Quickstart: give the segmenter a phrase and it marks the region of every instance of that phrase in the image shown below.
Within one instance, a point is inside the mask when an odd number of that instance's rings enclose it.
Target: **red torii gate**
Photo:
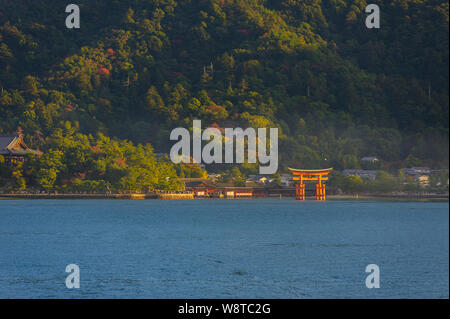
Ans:
[[[289,168],[293,175],[293,180],[299,182],[296,185],[296,200],[305,200],[305,186],[304,181],[317,181],[316,188],[316,200],[322,201],[326,200],[326,189],[325,184],[321,183],[328,180],[328,175],[334,168],[311,170],[299,169],[295,169]]]

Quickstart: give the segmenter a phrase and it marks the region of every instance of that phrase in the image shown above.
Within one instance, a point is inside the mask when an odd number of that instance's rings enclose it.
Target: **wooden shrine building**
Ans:
[[[324,169],[311,170],[299,169],[295,169],[289,168],[289,169],[293,175],[293,179],[295,184],[296,192],[296,200],[305,200],[306,196],[305,193],[305,181],[316,181],[316,200],[322,201],[326,200],[326,187],[323,182],[328,180],[328,174],[333,170],[332,168]]]
[[[35,150],[30,149],[25,143],[23,139],[22,133],[17,135],[0,136],[0,155],[4,157],[6,163],[12,164],[16,164],[25,160],[25,156],[30,153],[38,155],[42,155],[42,152]]]

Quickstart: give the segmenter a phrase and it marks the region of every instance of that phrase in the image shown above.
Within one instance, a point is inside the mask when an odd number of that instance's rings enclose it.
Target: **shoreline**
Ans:
[[[133,194],[0,194],[0,200],[5,199],[21,199],[25,200],[38,199],[58,199],[65,200],[63,199],[78,200],[97,199],[101,199],[110,200],[114,199],[143,200],[171,199],[194,199],[194,195],[185,193],[149,194],[137,194],[131,193]]]
[[[333,200],[339,200],[372,201],[393,201],[400,202],[398,201],[411,202],[449,202],[449,196],[437,196],[439,195],[431,196],[412,196],[390,195],[380,195],[372,194],[370,195],[361,195],[357,196],[353,195],[328,195],[326,199]]]
[[[0,194],[0,200],[34,200],[38,199],[45,200],[87,200],[91,199],[118,200],[170,200],[217,199],[219,198],[196,197],[191,193],[170,193],[166,194]],[[359,195],[345,194],[343,195],[327,195],[327,200],[334,201],[344,200],[359,201],[393,201],[416,202],[449,202],[449,197],[445,195],[411,196],[383,194],[377,194]],[[296,198],[293,196],[287,196],[270,194],[272,196],[262,196],[235,198],[231,198],[232,199],[281,199],[285,198],[292,199]],[[306,201],[316,201],[314,197],[307,197]],[[220,198],[223,199],[230,199],[230,198]]]

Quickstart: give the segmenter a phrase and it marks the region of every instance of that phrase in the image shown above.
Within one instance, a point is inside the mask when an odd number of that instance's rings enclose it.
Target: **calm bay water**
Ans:
[[[0,298],[449,298],[449,203],[334,201],[324,202],[262,199],[258,200],[123,201],[93,200],[0,200]],[[368,289],[365,285],[365,269],[368,264],[376,264],[380,267],[381,289]],[[66,266],[73,263],[80,267],[81,288],[69,290],[65,287]]]

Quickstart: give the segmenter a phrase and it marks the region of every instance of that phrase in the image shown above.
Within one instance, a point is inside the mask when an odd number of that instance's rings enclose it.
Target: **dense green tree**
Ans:
[[[189,127],[194,119],[203,119],[203,126],[236,127],[280,127],[280,165],[310,168],[329,166],[338,169],[358,167],[360,157],[377,155],[383,162],[383,170],[396,166],[427,165],[439,168],[448,167],[449,149],[448,2],[436,0],[412,1],[379,1],[382,11],[382,28],[368,30],[364,25],[366,1],[327,0],[249,1],[132,0],[122,1],[79,0],[83,15],[81,30],[67,30],[62,24],[66,15],[58,0],[22,0],[19,7],[15,1],[3,1],[0,10],[0,134],[11,134],[21,125],[32,146],[63,151],[66,168],[43,167],[40,177],[48,187],[60,187],[62,179],[88,181],[72,174],[104,174],[88,178],[111,182],[114,187],[139,188],[139,180],[127,171],[129,163],[120,140],[130,140],[137,144],[151,143],[161,152],[169,152],[168,133],[177,126]],[[118,137],[102,143],[114,145],[103,157],[87,148],[99,146],[88,135]],[[165,179],[151,180],[145,177],[146,183],[176,187]],[[65,133],[67,121],[85,138]],[[37,131],[41,131],[45,139],[30,138]],[[30,179],[27,186],[40,184]],[[20,178],[28,179],[26,172]]]
[[[355,176],[351,175],[350,176],[346,176],[343,180],[342,186],[342,190],[345,192],[354,193],[358,193],[364,190],[364,182],[359,176]]]

